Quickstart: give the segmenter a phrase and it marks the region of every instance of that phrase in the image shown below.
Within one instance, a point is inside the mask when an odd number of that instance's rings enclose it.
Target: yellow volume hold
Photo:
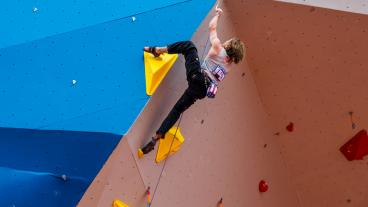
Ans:
[[[114,199],[112,206],[115,207],[130,207],[128,205],[118,199],[116,199],[115,201]]]
[[[146,79],[146,91],[147,95],[151,96],[155,91],[170,69],[175,62],[178,56],[177,54],[169,54],[165,53],[156,58],[151,54],[147,52],[144,52],[145,77]]]
[[[172,127],[165,135],[165,139],[160,139],[159,146],[156,157],[156,162],[158,163],[165,159],[170,155],[173,154],[179,150],[184,141],[184,138],[180,131],[180,128],[176,127]],[[171,146],[171,150],[170,148]]]

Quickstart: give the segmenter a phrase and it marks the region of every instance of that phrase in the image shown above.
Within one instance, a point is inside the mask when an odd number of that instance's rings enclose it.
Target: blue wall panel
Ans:
[[[0,206],[39,206],[75,206],[106,160],[121,138],[121,136],[105,133],[76,132],[70,131],[58,131],[36,130],[5,128],[0,128],[0,167]],[[62,180],[62,175],[66,175],[67,181]]]
[[[166,0],[162,1],[140,0],[106,0],[102,1],[94,0],[66,0],[60,1],[38,0],[3,0],[0,9],[0,42],[0,48],[7,47],[11,45],[19,44],[30,41],[89,26],[141,13],[184,2],[184,0]],[[35,7],[37,10],[35,13]]]
[[[81,197],[88,186],[90,180],[73,177],[68,177],[66,181],[54,175],[46,173],[36,173],[16,170],[4,168],[0,168],[0,193],[1,191],[0,200],[0,206],[5,207],[40,207],[44,206],[61,207],[75,207]]]
[[[120,134],[124,134],[130,126],[146,103],[149,98],[145,93],[145,85],[142,46],[149,45],[165,44],[175,41],[189,39],[204,17],[211,5],[210,3],[198,5],[200,0],[196,0],[137,15],[135,21],[127,18],[90,27],[7,48],[0,49],[0,65],[1,69],[0,84],[0,116],[0,126],[9,127],[39,129],[39,128],[105,132]],[[64,124],[66,121],[78,119],[79,125]],[[76,84],[72,86],[72,80],[77,80]],[[116,117],[110,122],[112,114]]]
[[[137,46],[142,39],[134,39],[134,34],[144,33],[143,27],[138,23],[132,24],[129,19],[122,20],[64,34],[22,45],[1,50],[2,56],[0,60],[5,75],[0,77],[0,88],[4,89],[0,96],[5,101],[0,104],[1,108],[0,115],[6,117],[0,121],[0,126],[37,129],[59,121],[68,120],[93,113],[103,113],[107,110],[115,107],[126,106],[125,111],[130,112],[128,106],[139,104],[141,109],[145,104],[142,100],[148,101],[145,91],[144,75],[141,49],[133,49],[129,46],[123,46],[128,42]],[[99,126],[88,124],[92,120],[86,119],[84,125],[78,131],[110,131],[102,126],[111,127],[107,117],[102,117],[105,121]],[[119,123],[114,123],[119,125],[121,129],[113,132],[119,134],[124,133],[124,126]],[[136,114],[127,116],[123,114],[122,119],[134,120]],[[72,85],[73,79],[77,81],[76,85]]]

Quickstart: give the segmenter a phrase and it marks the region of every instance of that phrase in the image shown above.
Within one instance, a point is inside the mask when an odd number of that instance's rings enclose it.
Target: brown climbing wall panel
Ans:
[[[277,140],[281,145],[281,150],[297,192],[303,207],[323,207],[327,206],[340,207],[350,206],[359,207],[366,207],[368,202],[366,183],[368,183],[367,164],[366,159],[352,162],[348,162],[338,149],[358,132],[368,126],[368,96],[366,83],[368,76],[368,34],[368,19],[367,12],[359,12],[355,13],[338,10],[319,8],[317,4],[310,6],[263,0],[251,1],[228,1],[231,17],[237,27],[241,37],[248,41],[248,62],[265,110],[274,126],[274,131],[280,133]],[[339,0],[333,1],[301,0],[295,1],[307,4],[329,2],[333,5],[344,2],[356,9],[356,3],[363,3],[368,1],[351,1]],[[295,124],[295,129],[292,133],[286,132],[285,127],[291,121]],[[349,111],[354,111],[354,129],[349,115]]]

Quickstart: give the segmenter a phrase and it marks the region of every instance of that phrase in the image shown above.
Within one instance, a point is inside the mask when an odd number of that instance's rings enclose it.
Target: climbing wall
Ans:
[[[1,139],[0,180],[0,190],[4,193],[0,200],[0,206],[75,206],[108,157],[150,99],[145,92],[142,47],[148,44],[161,44],[179,39],[189,39],[212,5],[213,1],[202,1],[199,7],[198,1],[189,1],[169,0],[157,2],[123,0],[125,1],[110,0],[101,2],[95,1],[81,1],[69,0],[61,2],[51,2],[30,0],[26,1],[11,1],[5,0],[0,9],[0,69],[0,135]],[[184,15],[190,11],[192,16]]]
[[[164,162],[155,163],[155,152],[148,155],[141,159],[137,158],[137,149],[149,141],[151,137],[176,101],[181,95],[187,86],[185,74],[184,60],[181,55],[178,60],[163,81],[125,137],[130,147],[142,179],[142,188],[125,184],[126,172],[118,167],[121,165],[123,153],[118,149],[123,148],[122,142],[109,159],[81,201],[79,206],[108,206],[112,201],[111,195],[115,195],[132,206],[138,206],[137,202],[144,194],[145,188],[149,186],[151,190],[152,206],[172,207],[199,206],[214,206],[222,196],[226,206],[290,206],[294,207],[299,205],[298,199],[280,154],[280,148],[276,141],[277,137],[271,126],[263,107],[246,60],[240,65],[234,67],[229,75],[221,85],[217,97],[213,100],[207,99],[196,102],[189,110],[185,112],[180,123],[181,130],[185,140],[179,152]],[[192,39],[196,44],[199,50],[199,57],[203,58],[204,51],[208,45],[208,22],[214,13],[213,9],[197,30]],[[227,3],[222,3],[225,12],[219,24],[219,30],[220,38],[224,40],[236,34],[237,28],[230,18]],[[259,183],[263,179],[270,185],[268,191],[264,193],[259,192]],[[138,190],[133,200],[128,194],[132,190]],[[110,192],[96,196],[94,191]],[[108,185],[104,183],[115,183]]]
[[[84,1],[66,0],[62,2],[53,2],[33,0],[23,1],[4,0],[3,5],[0,9],[1,19],[1,26],[6,29],[0,31],[2,37],[0,47],[2,48],[20,44],[39,39],[41,39],[55,35],[99,24],[118,20],[126,18],[130,18],[138,14],[143,14],[150,11],[186,2],[185,0],[168,0],[157,2],[152,2],[141,0],[126,0],[122,1],[108,0],[102,2],[98,1]]]
[[[198,0],[132,1],[128,0],[43,2],[34,0],[24,1],[6,0],[0,10],[0,62],[0,192],[0,206],[76,206],[111,206],[113,199],[120,199],[132,206],[146,206],[145,188],[151,187],[152,206],[214,206],[220,197],[224,198],[225,206],[340,207],[344,206],[365,207],[368,201],[365,195],[368,178],[366,172],[366,159],[348,161],[339,149],[360,131],[367,128],[368,119],[364,117],[368,98],[365,90],[367,59],[367,1],[287,0],[279,1],[253,0],[220,2],[225,12],[219,24],[219,33],[222,40],[236,35],[247,43],[247,59],[232,70],[220,87],[216,99],[200,100],[184,114],[180,123],[185,140],[179,152],[156,165],[154,152],[141,159],[137,157],[137,149],[148,141],[186,87],[184,61],[181,56],[151,98],[145,95],[142,47],[146,45],[160,45],[190,38],[197,44],[201,60],[208,47],[208,35],[207,26],[214,10],[202,21],[215,2]],[[269,185],[266,192],[258,185],[263,180]]]
[[[136,12],[136,5],[128,1],[124,2],[125,6],[120,8],[122,13],[118,18],[110,6],[119,7],[119,5],[109,5],[109,14],[102,14],[92,19],[82,11],[90,5],[76,5],[71,1],[69,6],[80,7],[81,11],[73,9],[74,13],[81,13],[70,26],[65,18],[58,29],[66,27],[63,31],[58,32],[51,30],[61,21],[50,17],[59,18],[58,13],[53,13],[57,9],[59,13],[66,9],[67,4],[62,7],[45,5],[36,12],[24,9],[25,16],[20,16],[35,25],[29,31],[25,29],[26,33],[36,33],[38,39],[25,42],[20,45],[22,36],[9,38],[8,43],[19,38],[18,44],[0,48],[0,62],[3,74],[0,78],[1,98],[3,100],[0,104],[1,109],[0,114],[3,118],[0,122],[2,127],[103,132],[118,134],[125,134],[127,130],[149,99],[145,92],[145,85],[142,55],[142,49],[145,44],[159,44],[176,40],[189,38],[203,17],[202,11],[206,4],[193,10],[193,21],[189,24],[187,19],[183,15],[187,8],[194,6],[195,0],[184,3],[163,2],[159,7],[144,3],[145,9],[141,8],[140,13]],[[172,36],[168,31],[178,31]],[[22,26],[14,19],[14,25]],[[95,24],[90,26],[88,22],[93,20]],[[9,22],[4,22],[2,26],[7,27]],[[82,28],[75,29],[73,25],[78,25]],[[28,15],[33,15],[33,18],[27,19]],[[97,9],[100,4],[91,7]],[[103,5],[100,10],[106,12]],[[119,0],[114,4],[121,4]],[[48,26],[53,23],[53,27]]]
[[[291,180],[295,185],[295,189],[303,207],[347,206],[362,207],[367,206],[366,185],[368,181],[367,168],[367,158],[349,162],[338,149],[361,130],[367,128],[368,118],[366,85],[368,61],[366,57],[368,41],[367,35],[368,29],[368,18],[365,13],[358,10],[366,8],[365,1],[320,1],[288,1],[307,5],[302,5],[268,1],[229,1],[229,7],[234,24],[238,25],[240,36],[248,42],[248,55],[249,65],[262,101],[269,119],[273,124],[273,131],[281,134],[273,138],[281,144],[281,151],[289,171]],[[288,132],[285,128],[290,122],[294,122],[294,131]],[[329,9],[319,8],[327,3]]]
[[[121,137],[121,136],[104,133],[77,132],[63,131],[54,131],[0,128],[0,190],[3,194],[0,198],[0,206],[8,207],[19,206],[72,206],[76,204],[105,161]]]
[[[146,196],[146,190],[133,154],[127,141],[127,139],[123,139],[116,148],[113,153],[108,162],[112,162],[115,164],[106,164],[94,181],[90,186],[83,197],[78,206],[86,206],[90,207],[97,206],[111,206],[115,199],[119,199],[132,206],[146,206],[147,199]]]

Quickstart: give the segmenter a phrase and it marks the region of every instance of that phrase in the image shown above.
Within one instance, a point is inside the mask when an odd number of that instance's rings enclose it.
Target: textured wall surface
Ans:
[[[0,182],[0,206],[8,207],[21,206],[62,206],[75,206],[110,154],[145,106],[149,99],[145,92],[142,47],[147,44],[162,44],[167,41],[190,38],[212,5],[213,1],[185,1],[167,0],[158,2],[121,0],[95,1],[85,1],[69,0],[60,2],[50,1],[9,1],[5,0],[0,9],[0,110],[0,173],[1,177]]]
[[[202,22],[208,11],[215,2],[198,0],[149,2],[145,1],[75,1],[51,2],[7,0],[0,10],[1,39],[0,44],[0,167],[0,206],[75,206],[86,188],[95,177],[79,204],[84,207],[109,206],[116,197],[133,206],[145,206],[145,188],[150,186],[152,190],[153,206],[171,207],[192,206],[214,206],[220,197],[224,198],[225,206],[281,207],[366,207],[367,160],[348,162],[337,149],[368,124],[367,113],[368,96],[366,92],[368,31],[367,1],[287,0],[280,1],[258,0],[222,1],[225,12],[219,24],[219,36],[223,40],[236,35],[247,43],[247,57],[243,63],[234,67],[220,87],[216,99],[199,101],[184,113],[180,126],[186,140],[180,151],[165,163],[155,164],[153,152],[142,159],[137,159],[136,150],[148,141],[186,87],[184,61],[181,56],[151,99],[145,95],[142,50],[143,45],[159,45],[190,38],[197,44],[201,59],[206,49],[208,38],[207,25],[214,11]],[[270,189],[265,193],[258,193],[258,182],[263,179],[269,183]],[[121,140],[99,173],[94,177],[119,140]],[[292,121],[296,129],[289,133],[285,128]]]
[[[160,44],[178,39],[188,39],[205,16],[209,7],[208,1],[196,7],[197,1],[189,1],[143,12],[151,6],[147,3],[140,13],[134,15],[135,21],[130,17],[117,18],[113,21],[100,23],[95,19],[95,25],[81,28],[67,32],[0,49],[0,65],[1,69],[0,84],[0,117],[1,115],[0,126],[5,127],[39,129],[65,130],[114,133],[124,135],[149,99],[145,92],[145,85],[142,55],[142,47],[146,44],[155,43]],[[90,5],[78,5],[74,2],[70,2],[57,10],[60,11],[69,5],[84,8]],[[42,22],[43,30],[49,28],[46,22]],[[188,17],[184,14],[189,11],[193,14]],[[3,22],[0,27],[8,27]],[[65,26],[65,21],[59,24]],[[126,0],[125,4],[132,4]],[[82,21],[81,17],[75,21]],[[57,13],[52,13],[57,18]],[[123,11],[127,8],[119,8]],[[74,85],[73,80],[77,81]]]
[[[281,145],[281,150],[297,192],[304,207],[323,207],[327,206],[340,207],[344,206],[365,207],[368,202],[366,184],[368,180],[366,160],[348,162],[339,151],[339,147],[347,141],[360,130],[366,128],[368,123],[367,114],[368,97],[366,87],[368,60],[366,56],[368,41],[367,35],[368,29],[368,17],[364,15],[307,6],[268,1],[228,1],[234,23],[239,28],[240,36],[248,42],[248,55],[249,65],[268,117],[274,126],[274,132],[280,132],[280,136],[275,138]],[[295,123],[295,131],[291,133],[286,132],[285,128],[290,121]],[[353,120],[358,127],[353,129],[348,111],[353,111]]]
[[[218,96],[213,100],[207,99],[196,102],[189,110],[184,113],[180,126],[186,140],[178,153],[168,159],[166,163],[154,163],[155,153],[151,153],[142,159],[137,158],[137,149],[148,141],[176,101],[184,91],[187,84],[185,75],[184,60],[180,57],[125,137],[128,142],[142,177],[143,182],[140,189],[135,186],[127,185],[121,177],[128,172],[122,169],[118,172],[111,172],[112,167],[118,170],[122,159],[125,143],[120,144],[109,159],[84,196],[79,206],[104,206],[111,202],[111,196],[120,194],[119,198],[134,206],[137,202],[127,195],[132,190],[137,190],[138,198],[147,185],[151,187],[153,200],[152,206],[172,207],[197,206],[203,206],[214,207],[220,196],[224,198],[225,206],[256,206],[293,207],[300,206],[294,189],[282,159],[276,137],[265,113],[253,79],[246,60],[242,64],[233,67],[231,72],[220,86]],[[214,13],[212,11],[192,38],[199,50],[199,56],[202,57],[208,38],[208,22]],[[237,30],[230,18],[227,4],[223,3],[225,13],[219,25],[220,38],[224,40],[235,35]],[[258,183],[262,178],[270,184],[270,190],[263,194],[258,191]],[[95,193],[94,192],[107,192],[109,189],[111,194]],[[95,202],[88,202],[91,195]],[[116,185],[104,185],[108,182]]]
[[[0,199],[0,206],[4,207],[23,206],[75,206],[93,179],[96,175],[120,140],[122,136],[105,133],[37,130],[0,128],[0,190],[1,194]]]
[[[106,164],[85,193],[78,206],[84,206],[88,207],[99,206],[110,206],[115,199],[119,199],[133,207],[138,206],[146,206],[146,189],[145,187],[135,160],[129,145],[127,139],[123,139],[116,148],[109,159],[109,163],[111,163],[113,159],[113,164]]]
[[[0,41],[0,48],[7,47],[14,45],[21,44],[26,42],[51,36],[98,24],[125,18],[162,8],[182,3],[188,1],[180,0],[168,0],[156,2],[143,0],[125,0],[121,1],[113,0],[98,1],[74,0],[65,0],[61,2],[40,0],[15,1],[11,0],[4,0],[0,12],[0,26],[7,29],[0,30],[0,36],[2,37]]]

